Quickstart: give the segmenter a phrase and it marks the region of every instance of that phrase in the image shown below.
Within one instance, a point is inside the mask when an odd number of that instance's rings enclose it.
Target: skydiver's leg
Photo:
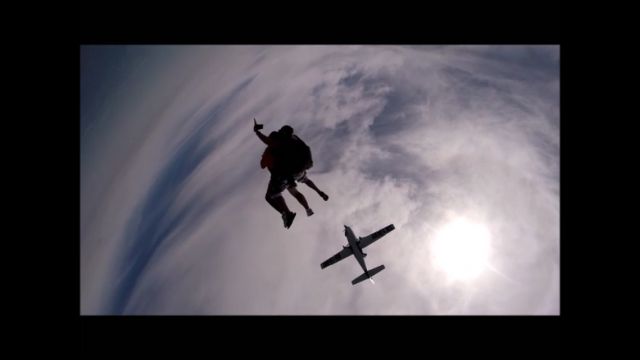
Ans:
[[[282,180],[277,176],[272,175],[269,182],[267,192],[265,196],[265,200],[277,211],[282,214],[283,213],[289,212],[289,210],[284,199],[281,194],[284,189],[282,185]]]
[[[265,200],[277,211],[282,215],[283,222],[285,227],[289,228],[295,217],[295,213],[291,212],[288,207],[284,199],[281,194],[284,189],[284,183],[281,178],[272,175],[268,187],[267,192],[265,196]]]
[[[298,201],[305,209],[307,213],[308,216],[314,215],[312,210],[309,206],[307,201],[303,194],[298,191],[295,186],[291,186],[287,188],[289,189],[288,190],[292,196],[294,196]]]
[[[314,184],[311,180],[306,177],[301,181],[304,183],[308,186],[314,190],[326,201],[327,201],[329,197]]]
[[[265,197],[266,201],[277,211],[282,214],[290,212],[286,203],[284,199],[280,193],[273,195],[268,193]]]

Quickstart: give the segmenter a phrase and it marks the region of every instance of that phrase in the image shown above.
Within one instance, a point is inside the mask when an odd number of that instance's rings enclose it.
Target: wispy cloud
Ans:
[[[94,112],[101,132],[85,142],[82,166],[82,247],[81,270],[82,313],[167,314],[550,314],[559,313],[559,88],[558,47],[484,47],[307,46],[219,47],[130,48],[131,63],[152,58],[156,68],[122,80],[111,88],[130,99],[110,113],[108,100]],[[313,150],[315,166],[308,176],[332,197],[326,203],[304,185],[299,186],[316,213],[310,219],[290,195],[284,197],[298,215],[292,229],[284,230],[278,214],[263,201],[269,174],[257,165],[264,146],[250,130],[253,116],[265,124],[267,132],[289,123]],[[484,222],[492,234],[491,268],[472,284],[451,283],[430,263],[433,234],[449,219],[461,216]],[[349,259],[322,271],[318,264],[345,244],[341,224],[350,224],[361,237],[390,223],[398,229],[371,247],[366,264],[387,266],[374,286],[352,286],[349,281],[361,272],[356,262]]]

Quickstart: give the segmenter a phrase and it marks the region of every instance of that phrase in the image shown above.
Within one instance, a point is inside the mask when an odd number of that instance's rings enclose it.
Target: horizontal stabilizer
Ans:
[[[373,276],[378,273],[385,269],[385,266],[383,265],[381,265],[377,267],[370,270],[369,271],[369,275],[372,276]]]
[[[364,273],[359,276],[352,281],[352,284],[355,285],[371,277],[376,274],[385,269],[385,265],[381,265],[368,271],[368,274]]]

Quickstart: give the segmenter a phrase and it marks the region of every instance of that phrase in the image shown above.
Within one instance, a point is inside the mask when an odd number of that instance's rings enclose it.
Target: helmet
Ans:
[[[279,132],[287,138],[292,136],[294,131],[292,127],[288,125],[283,125],[279,131]]]

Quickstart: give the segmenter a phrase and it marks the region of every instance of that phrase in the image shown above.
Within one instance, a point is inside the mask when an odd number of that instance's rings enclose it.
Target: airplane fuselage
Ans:
[[[364,260],[364,256],[362,252],[358,243],[358,240],[351,228],[345,225],[345,235],[347,238],[349,245],[350,246],[354,256],[362,268],[364,272],[368,274],[368,271]]]

